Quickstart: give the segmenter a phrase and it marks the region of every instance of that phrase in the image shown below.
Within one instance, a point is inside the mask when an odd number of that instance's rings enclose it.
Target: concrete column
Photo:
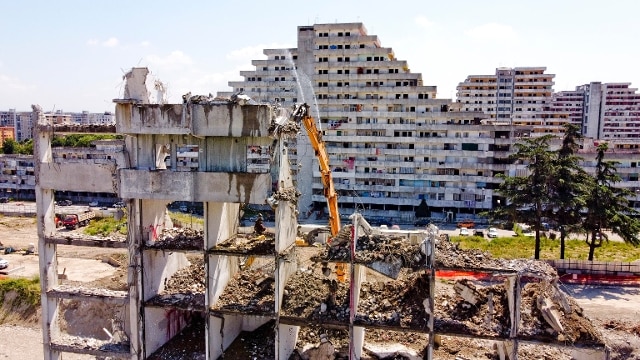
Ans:
[[[54,232],[55,228],[53,217],[55,210],[53,189],[44,189],[38,184],[42,166],[51,166],[52,160],[51,142],[53,130],[53,124],[47,121],[40,106],[33,105],[32,118],[36,119],[37,130],[34,139],[34,162],[36,178],[36,185],[35,189],[38,226],[38,248],[41,286],[41,295],[43,347],[45,360],[60,360],[62,355],[58,352],[51,350],[50,345],[52,340],[60,335],[60,330],[58,326],[58,299],[49,299],[46,292],[58,285],[57,249],[55,244],[45,244],[45,236]]]

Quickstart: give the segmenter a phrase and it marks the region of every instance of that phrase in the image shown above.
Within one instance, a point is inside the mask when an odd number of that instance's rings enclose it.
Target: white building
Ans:
[[[298,48],[264,50],[267,60],[253,60],[255,70],[240,72],[245,80],[229,82],[234,92],[218,93],[222,97],[241,91],[260,102],[278,103],[289,106],[302,101],[309,104],[326,143],[342,213],[347,215],[356,210],[363,212],[367,218],[375,222],[377,218],[407,223],[413,221],[416,207],[423,199],[427,200],[433,216],[472,217],[475,213],[492,207],[497,201],[493,192],[497,185],[496,173],[515,172],[508,158],[514,137],[529,133],[530,128],[481,120],[492,117],[484,115],[482,107],[464,107],[447,99],[436,99],[436,86],[424,86],[421,74],[411,72],[408,62],[396,58],[392,48],[382,46],[377,36],[368,34],[362,23],[320,24],[298,27]],[[303,193],[300,199],[300,214],[303,219],[321,217],[326,203],[323,193],[317,161],[303,130],[294,159],[300,170],[297,175],[298,189]],[[536,67],[509,79],[532,79],[546,87],[538,91],[530,91],[540,103],[535,109],[544,105],[540,97],[550,95],[551,78]],[[509,99],[525,99],[524,90],[515,97],[511,88]],[[518,124],[530,125],[530,120],[519,119]],[[534,115],[534,110],[522,113]]]

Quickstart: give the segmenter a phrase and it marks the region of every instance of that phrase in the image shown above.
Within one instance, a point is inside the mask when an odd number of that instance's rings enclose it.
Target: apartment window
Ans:
[[[344,60],[346,62],[350,62],[350,57],[345,57]]]
[[[338,32],[338,36],[342,37],[343,36],[343,32]]]
[[[366,61],[372,61],[372,57],[368,57],[367,56]]]
[[[347,44],[343,47],[346,49],[350,49],[350,46],[351,45]]]
[[[342,57],[338,57],[337,60],[338,62],[342,62],[343,60],[343,58]]]
[[[350,70],[346,69],[345,71],[344,69],[344,74],[349,74],[350,72]],[[346,59],[348,59],[347,57]]]
[[[365,48],[365,44],[360,44],[360,48]]]
[[[342,74],[343,72],[343,70],[337,70],[337,74]]]
[[[268,67],[263,67],[262,70],[264,71],[268,71]]]
[[[379,73],[379,69],[374,69],[373,72],[374,74],[378,74]]]

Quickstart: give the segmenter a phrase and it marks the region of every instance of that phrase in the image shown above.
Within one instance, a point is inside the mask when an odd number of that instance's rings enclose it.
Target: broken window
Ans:
[[[267,145],[248,145],[246,154],[247,156],[247,172],[252,173],[268,173],[270,170],[271,148]]]
[[[176,170],[179,171],[194,172],[198,170],[199,166],[199,145],[179,145],[176,152]]]

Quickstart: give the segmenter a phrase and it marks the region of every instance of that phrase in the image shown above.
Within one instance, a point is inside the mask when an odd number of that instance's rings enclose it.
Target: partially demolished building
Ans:
[[[122,163],[115,160],[97,166],[80,163],[55,162],[51,155],[51,138],[57,129],[45,120],[37,106],[35,157],[39,243],[42,289],[42,318],[45,359],[59,359],[67,352],[122,359],[216,359],[220,358],[301,359],[369,359],[386,357],[380,347],[411,338],[413,349],[393,350],[388,356],[434,359],[442,337],[480,339],[501,359],[517,359],[525,343],[567,346],[576,359],[606,359],[607,350],[601,338],[573,301],[557,289],[554,269],[534,261],[498,261],[478,252],[461,251],[431,228],[426,231],[387,233],[372,229],[360,215],[355,217],[328,246],[297,246],[297,192],[289,168],[287,140],[297,135],[298,127],[273,106],[196,97],[185,98],[184,104],[149,104],[145,82],[149,70],[137,67],[128,74],[125,98],[116,100],[117,132],[126,136]],[[57,233],[53,222],[55,191],[114,192],[127,203],[128,238],[72,238]],[[88,289],[61,281],[57,264],[57,245],[127,248],[128,264],[126,290]],[[72,334],[60,323],[61,304],[66,301],[108,304],[115,309],[107,341]],[[176,230],[167,214],[167,203],[178,200],[204,202],[204,230]],[[248,231],[239,228],[240,203],[266,203],[275,207],[276,219],[273,231],[259,225]],[[483,274],[482,280],[446,282],[437,281],[437,270]],[[347,282],[340,282],[333,268],[336,263],[345,264]]]

